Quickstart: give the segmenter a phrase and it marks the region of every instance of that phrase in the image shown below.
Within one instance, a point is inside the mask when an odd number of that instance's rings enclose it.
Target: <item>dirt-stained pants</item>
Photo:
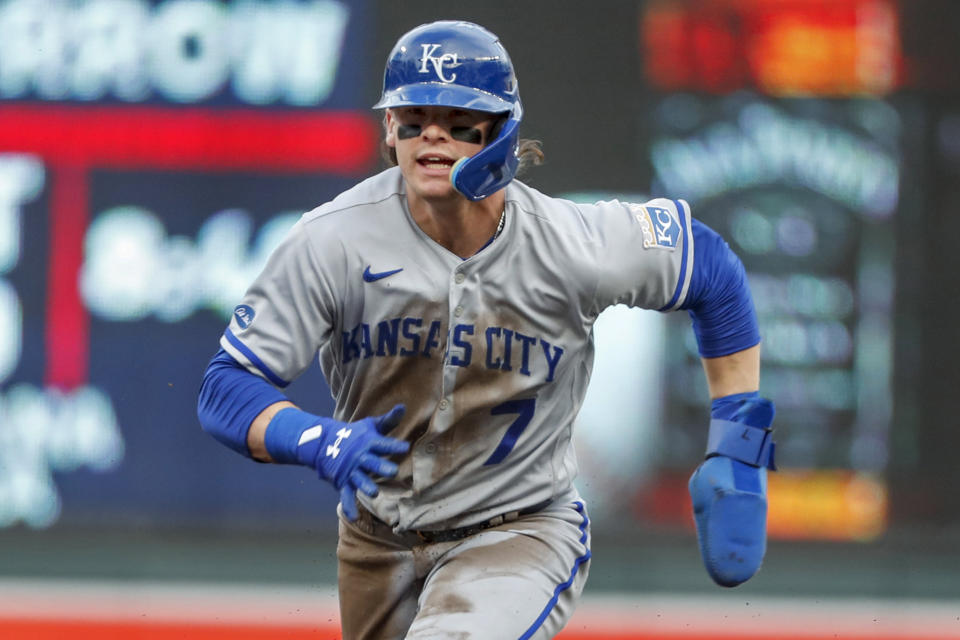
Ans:
[[[364,512],[354,524],[340,517],[338,554],[339,564],[339,592],[343,640],[453,639],[516,640],[553,638],[563,627],[572,614],[586,582],[590,556],[590,525],[583,502],[574,493],[571,499],[560,499],[541,511],[455,541],[427,543],[414,533],[394,534],[390,527]]]

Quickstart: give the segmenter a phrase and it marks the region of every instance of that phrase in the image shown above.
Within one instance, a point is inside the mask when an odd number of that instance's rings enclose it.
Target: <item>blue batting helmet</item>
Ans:
[[[402,36],[395,45],[386,63],[383,93],[374,109],[408,106],[435,106],[456,107],[504,115],[505,119],[494,140],[472,157],[462,159],[452,168],[450,178],[456,189],[472,200],[480,200],[506,186],[515,176],[518,166],[519,127],[522,111],[515,73],[509,55],[496,36],[479,25],[463,21],[439,21],[417,27]]]

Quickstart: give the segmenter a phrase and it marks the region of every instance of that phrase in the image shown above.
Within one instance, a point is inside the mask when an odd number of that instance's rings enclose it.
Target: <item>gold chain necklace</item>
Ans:
[[[497,228],[493,237],[494,239],[498,237],[502,231],[504,226],[505,220],[505,208],[501,213],[498,224]]]

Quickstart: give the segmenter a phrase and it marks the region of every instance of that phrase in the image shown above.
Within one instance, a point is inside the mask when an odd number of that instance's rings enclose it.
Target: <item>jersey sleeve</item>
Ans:
[[[308,367],[320,347],[330,334],[335,314],[333,287],[328,260],[321,260],[318,250],[310,236],[305,219],[301,219],[271,255],[264,269],[249,288],[234,312],[219,344],[248,370],[263,377],[278,387],[285,387]]]
[[[597,311],[615,304],[665,311],[679,309],[684,302],[689,290],[693,260],[693,238],[689,205],[683,200],[655,199],[642,204],[614,202],[600,203],[597,218],[599,237],[598,274],[596,296]]]

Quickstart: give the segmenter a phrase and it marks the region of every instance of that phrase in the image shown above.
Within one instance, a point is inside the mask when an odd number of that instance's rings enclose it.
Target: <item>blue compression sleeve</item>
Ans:
[[[695,257],[688,295],[681,308],[688,310],[692,320],[700,355],[707,358],[723,356],[754,346],[760,342],[759,328],[743,264],[719,234],[694,218],[691,222],[695,251]]]
[[[249,426],[257,415],[268,406],[276,402],[287,400],[286,396],[270,384],[258,376],[249,372],[224,350],[220,349],[211,361],[205,371],[199,394],[197,411],[199,420],[204,430],[220,442],[246,456],[251,457],[246,441]]]

